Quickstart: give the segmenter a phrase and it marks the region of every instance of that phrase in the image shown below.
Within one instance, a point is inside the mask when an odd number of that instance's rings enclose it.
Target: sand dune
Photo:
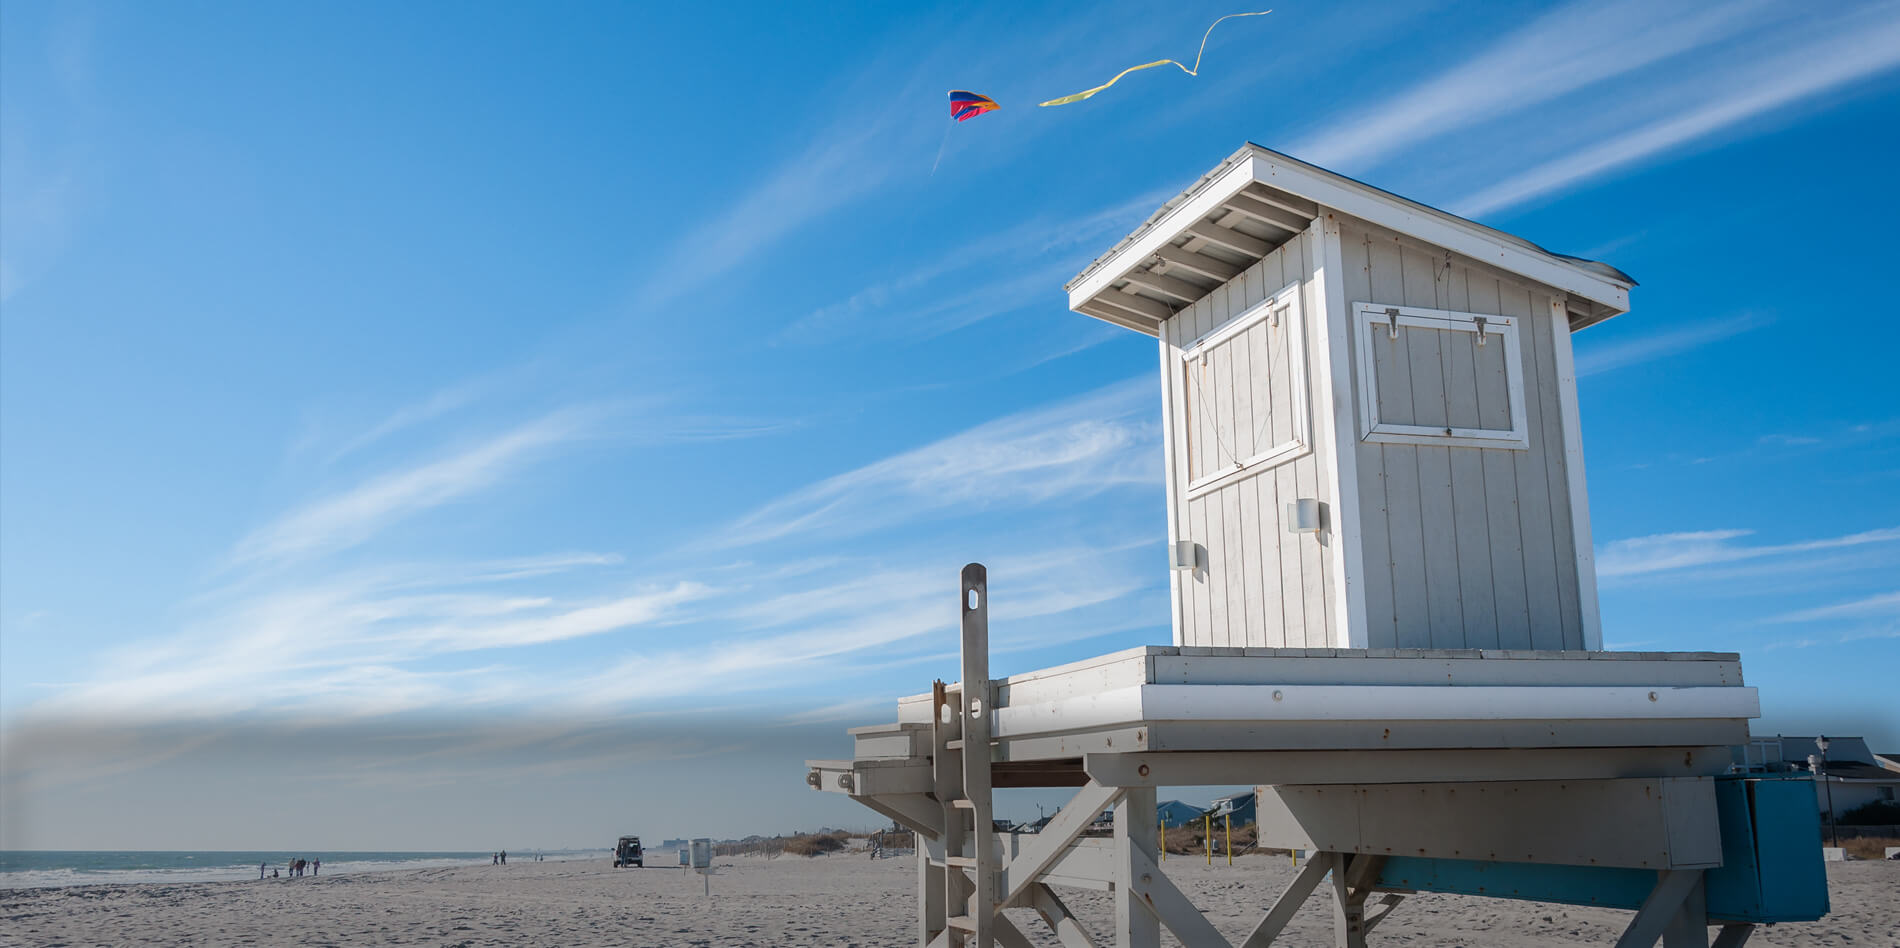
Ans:
[[[913,944],[914,867],[908,859],[869,860],[859,853],[839,856],[723,859],[707,899],[699,877],[674,869],[614,870],[603,860],[393,871],[345,876],[229,883],[159,884],[0,891],[0,943],[11,945],[237,944],[358,945],[903,946]],[[1428,894],[1410,899],[1371,938],[1376,946],[1610,945],[1629,915],[1622,912]],[[1900,946],[1900,863],[1859,862],[1829,865],[1834,914],[1821,922],[1761,929],[1750,945]],[[1211,868],[1194,859],[1170,859],[1167,870],[1230,939],[1239,940],[1293,871],[1282,858],[1251,856]],[[1280,944],[1330,946],[1329,905],[1321,896],[1311,901]],[[1079,916],[1098,931],[1109,907],[1105,895],[1063,892]],[[1056,945],[1030,914],[1019,920],[1038,945]]]

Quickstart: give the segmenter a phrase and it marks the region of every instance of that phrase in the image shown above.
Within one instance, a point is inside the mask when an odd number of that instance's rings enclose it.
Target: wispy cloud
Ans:
[[[1036,646],[1129,628],[1110,606],[1157,586],[1137,545],[1114,524],[1094,523],[1081,535],[1016,535],[1016,512],[1151,479],[1158,452],[1146,384],[1138,379],[1051,407],[1012,415],[791,493],[743,518],[726,545],[756,544],[770,551],[768,561],[722,565],[719,549],[683,549],[631,565],[618,554],[584,551],[465,562],[375,563],[373,555],[333,556],[405,517],[496,485],[536,452],[591,431],[581,420],[554,415],[295,510],[245,539],[230,583],[181,604],[187,619],[180,633],[123,646],[104,656],[84,680],[60,685],[32,710],[39,716],[120,715],[181,708],[206,721],[233,714],[326,708],[357,717],[416,710],[526,706],[583,713],[708,694],[790,693],[813,676],[835,677],[934,660],[954,625],[954,567],[934,548],[885,547],[876,556],[836,553],[828,539],[937,515],[956,505],[966,525],[993,514],[983,548],[999,572],[998,648],[1009,649],[1008,624],[1034,621]],[[580,650],[548,648],[584,638],[594,642]]]
[[[585,436],[589,431],[589,412],[573,409],[554,412],[452,454],[376,477],[354,488],[293,511],[255,531],[237,544],[232,559],[242,563],[277,561],[296,556],[330,552],[366,541],[391,523],[418,512],[446,504],[493,485],[504,474],[547,448]]]
[[[1598,346],[1588,334],[1579,340],[1575,364],[1578,377],[1587,377],[1650,361],[1735,336],[1772,323],[1772,318],[1756,313],[1742,313]]]
[[[716,548],[758,544],[796,534],[835,536],[863,534],[954,507],[981,510],[999,505],[1087,497],[1118,486],[1152,483],[1159,460],[1159,435],[1148,410],[1151,396],[1147,379],[1116,384],[1067,402],[1014,415],[828,479],[792,493],[744,516],[711,542]]]
[[[363,449],[397,433],[434,420],[470,405],[481,393],[482,386],[474,383],[464,383],[439,390],[423,400],[400,408],[366,430],[350,438],[330,453],[327,460],[333,462]]]
[[[1414,150],[1422,139],[1445,135],[1522,110],[1729,37],[1752,25],[1750,15],[1768,5],[1760,0],[1716,6],[1675,6],[1650,0],[1619,0],[1607,4],[1587,0],[1567,5],[1498,40],[1477,55],[1397,97],[1340,120],[1328,120],[1328,130],[1297,144],[1292,152],[1324,166],[1359,167]]]
[[[1900,616],[1900,590],[1844,602],[1785,613],[1760,620],[1766,623],[1804,623],[1828,620],[1892,617]]]
[[[1130,230],[1176,191],[1162,188],[1094,212],[1068,219],[1038,216],[954,250],[897,277],[865,286],[843,299],[819,307],[788,325],[780,337],[795,342],[827,342],[846,334],[859,335],[872,326],[880,336],[929,337],[1041,300],[1062,306],[1059,289],[1109,237]],[[975,272],[984,276],[973,284],[969,276]],[[1004,268],[1004,278],[997,279],[997,268]]]
[[[1780,556],[1899,541],[1900,528],[1883,528],[1843,536],[1782,544],[1752,545],[1736,542],[1753,534],[1752,530],[1738,529],[1669,533],[1611,541],[1598,552],[1598,574],[1605,577],[1624,577],[1774,556]]]
[[[1582,181],[1668,152],[1743,122],[1900,66],[1900,16],[1890,2],[1828,24],[1825,31],[1753,61],[1743,70],[1713,77],[1706,97],[1699,97],[1692,107],[1503,180],[1451,204],[1457,212],[1472,217],[1569,188]],[[1725,17],[1727,8],[1710,8]]]

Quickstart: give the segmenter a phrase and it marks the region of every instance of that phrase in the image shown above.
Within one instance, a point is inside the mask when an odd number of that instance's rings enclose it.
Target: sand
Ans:
[[[677,869],[613,870],[605,860],[389,871],[342,876],[226,883],[154,884],[0,891],[0,943],[11,945],[180,944],[393,945],[904,946],[912,941],[915,871],[908,857],[870,861],[860,853],[813,858],[723,858],[707,899],[698,876]],[[1426,894],[1410,899],[1370,937],[1373,946],[1611,945],[1630,914],[1625,912]],[[1900,862],[1853,862],[1828,865],[1834,914],[1819,922],[1761,928],[1749,945],[1900,946]],[[1284,857],[1249,856],[1210,868],[1193,858],[1168,860],[1167,871],[1232,941],[1244,937],[1270,899],[1292,876]],[[1323,894],[1311,899],[1280,945],[1330,945],[1330,906]],[[1098,933],[1109,906],[1104,894],[1062,890],[1077,914]],[[1038,945],[1057,945],[1033,916],[1011,911]]]

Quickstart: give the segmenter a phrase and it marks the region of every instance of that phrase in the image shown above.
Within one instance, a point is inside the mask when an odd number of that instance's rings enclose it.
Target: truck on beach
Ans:
[[[614,849],[614,856],[613,867],[618,868],[628,866],[644,868],[644,856],[639,836],[620,836]]]

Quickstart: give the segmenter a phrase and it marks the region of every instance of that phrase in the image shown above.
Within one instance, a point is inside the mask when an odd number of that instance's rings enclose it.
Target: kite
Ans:
[[[951,116],[955,121],[962,122],[981,114],[1001,108],[994,100],[986,96],[963,90],[953,90],[949,93]]]
[[[1215,27],[1225,19],[1265,15],[1272,10],[1231,14],[1220,17],[1211,24],[1204,36],[1193,69],[1173,59],[1164,59],[1131,67],[1123,71],[1102,85],[1071,95],[1039,103],[1040,108],[1070,104],[1087,99],[1113,85],[1123,77],[1133,72],[1173,63],[1190,76],[1197,76],[1207,41]]]

